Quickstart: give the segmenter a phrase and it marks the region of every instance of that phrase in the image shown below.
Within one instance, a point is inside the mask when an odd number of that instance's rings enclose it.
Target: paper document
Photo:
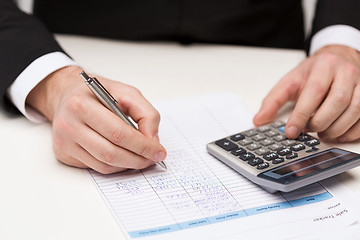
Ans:
[[[347,226],[357,219],[341,197],[348,193],[331,180],[317,183],[289,193],[269,193],[246,179],[206,152],[206,144],[210,142],[245,130],[252,127],[252,114],[236,95],[230,94],[219,94],[210,96],[192,97],[155,104],[162,117],[159,134],[161,142],[168,151],[168,156],[165,161],[168,171],[157,165],[144,170],[131,170],[109,175],[102,175],[94,171],[90,172],[99,190],[120,226],[129,238],[150,239],[239,239],[239,237],[265,236],[269,239],[285,239],[319,231],[330,227]]]

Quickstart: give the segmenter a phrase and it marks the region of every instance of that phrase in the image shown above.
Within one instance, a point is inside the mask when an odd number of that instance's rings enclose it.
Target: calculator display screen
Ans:
[[[358,159],[360,155],[343,150],[334,148],[325,151],[302,158],[272,169],[262,173],[257,176],[268,179],[285,184],[289,184],[290,183],[335,167],[340,166],[354,160]]]

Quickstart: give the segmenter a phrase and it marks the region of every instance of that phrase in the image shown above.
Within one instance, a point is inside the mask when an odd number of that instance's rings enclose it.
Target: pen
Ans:
[[[109,108],[116,114],[127,124],[138,130],[137,128],[129,119],[120,109],[117,105],[118,102],[115,99],[105,88],[95,77],[89,77],[83,70],[80,74],[80,76],[84,78],[85,82],[92,92],[93,92],[103,105]],[[157,162],[160,166],[166,169],[167,169],[167,167],[164,162]]]

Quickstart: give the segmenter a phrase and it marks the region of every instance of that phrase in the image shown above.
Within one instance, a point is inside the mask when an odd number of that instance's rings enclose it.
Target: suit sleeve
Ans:
[[[22,71],[36,59],[48,53],[59,51],[64,52],[48,30],[44,26],[41,22],[34,17],[19,10],[13,0],[1,0],[0,3],[0,80],[0,106],[9,106],[8,101],[6,101],[6,90]]]
[[[336,25],[346,25],[351,26],[359,30],[360,30],[360,0],[318,0],[314,18],[312,32],[312,36],[321,30],[329,26]]]

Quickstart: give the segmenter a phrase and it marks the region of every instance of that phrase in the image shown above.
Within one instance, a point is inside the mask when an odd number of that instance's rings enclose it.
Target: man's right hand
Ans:
[[[56,158],[66,164],[82,168],[91,168],[101,173],[107,174],[121,171],[129,168],[134,169],[142,169],[165,159],[167,150],[159,143],[158,132],[160,116],[153,106],[149,103],[137,89],[125,84],[98,77],[101,82],[118,101],[120,109],[138,124],[138,131],[127,124],[109,109],[102,105],[96,97],[85,84],[79,74],[83,69],[74,66],[70,66],[59,70],[51,74],[38,84],[30,93],[25,103],[36,109],[52,122],[53,148]]]

